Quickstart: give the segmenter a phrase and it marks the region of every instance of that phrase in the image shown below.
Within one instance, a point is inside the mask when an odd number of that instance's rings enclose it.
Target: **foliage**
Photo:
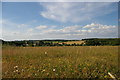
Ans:
[[[100,39],[94,38],[92,39],[83,39],[80,41],[81,40],[30,40],[16,41],[3,41],[2,39],[2,43],[3,45],[18,46],[25,46],[23,47],[28,46],[34,46],[32,47],[39,46],[98,46],[109,45],[113,46],[120,45],[120,38],[116,38],[106,39]],[[76,43],[74,42],[76,41]]]
[[[106,45],[110,45],[115,46],[116,45],[120,45],[120,38],[106,39],[96,39],[92,38],[94,39],[82,39],[85,40],[86,45],[89,46],[99,46],[102,45],[100,46]]]

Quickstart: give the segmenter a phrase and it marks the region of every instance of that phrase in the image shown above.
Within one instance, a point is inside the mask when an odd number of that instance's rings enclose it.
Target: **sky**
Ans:
[[[116,2],[2,2],[2,20],[0,20],[0,24],[2,24],[2,39],[5,40],[32,40],[41,39],[39,40],[48,39],[76,39],[78,40],[86,38],[114,38],[118,37],[118,3]]]

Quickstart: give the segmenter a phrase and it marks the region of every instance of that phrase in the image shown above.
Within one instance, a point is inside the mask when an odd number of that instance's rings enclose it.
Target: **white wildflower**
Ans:
[[[18,70],[15,71],[18,72]]]
[[[18,66],[14,66],[15,69],[19,67]]]
[[[45,72],[45,69],[42,71]]]
[[[17,71],[12,71],[15,73]]]
[[[34,75],[37,76],[37,74]]]
[[[47,54],[47,52],[44,53]]]
[[[57,70],[53,69],[54,72]]]
[[[24,72],[24,69],[22,69],[22,72]]]

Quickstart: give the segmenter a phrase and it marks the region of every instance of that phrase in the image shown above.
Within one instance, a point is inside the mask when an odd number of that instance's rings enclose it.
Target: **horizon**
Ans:
[[[71,3],[67,2],[2,2],[2,20],[0,20],[0,24],[2,24],[3,28],[1,31],[3,31],[2,34],[2,38],[0,39],[12,41],[17,40],[36,40],[55,39],[74,40],[80,40],[86,38],[117,38],[118,36],[118,6],[117,2],[75,2]]]
[[[38,41],[36,40],[40,41],[44,41],[47,40],[45,41],[49,40],[47,41],[51,40],[49,41],[60,40],[69,40],[73,41],[71,40],[75,41],[73,40],[80,41],[86,39],[120,39],[116,37],[117,38],[89,38],[77,39],[29,39],[17,40],[18,39],[14,40],[8,40],[0,39],[0,40],[7,41],[33,41],[31,40],[35,41],[33,40]]]

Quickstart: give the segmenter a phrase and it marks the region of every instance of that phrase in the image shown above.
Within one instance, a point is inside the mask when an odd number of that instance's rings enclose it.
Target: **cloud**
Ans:
[[[95,26],[100,26],[97,24],[92,23],[89,25],[87,25],[82,28],[91,28]]]
[[[31,28],[30,28],[26,31],[29,32],[31,32],[35,29]]]
[[[14,22],[7,21],[5,20],[3,21],[4,25],[3,23],[2,35],[4,40],[16,40],[33,39],[80,39],[92,37],[91,38],[97,37],[98,39],[99,37],[104,38],[109,37],[107,38],[114,37],[118,37],[118,27],[113,25],[106,25],[94,23],[88,24],[83,26],[79,25],[74,25],[61,27],[56,25],[52,25],[50,26],[46,25],[42,25],[35,27],[31,26],[33,27],[23,27],[21,28],[15,27],[19,24],[15,24]]]
[[[44,29],[49,27],[45,25],[44,25],[39,25],[41,26],[38,26],[35,28],[39,30]]]
[[[118,9],[116,8],[113,6],[112,7],[112,3],[108,2],[107,3],[105,2],[97,3],[99,2],[80,2],[76,3],[76,2],[71,3],[67,2],[61,3],[63,2],[55,2],[57,3],[53,2],[54,3],[50,2],[52,3],[47,2],[49,3],[40,3],[40,4],[44,9],[44,10],[40,12],[40,15],[45,18],[61,22],[70,22],[74,23],[83,21],[87,21],[95,18],[96,17],[97,17],[108,14]]]
[[[32,1],[34,0],[29,0],[29,2],[88,2],[88,0],[36,0]],[[89,0],[89,2],[118,2],[120,0]],[[4,0],[1,2],[28,2],[28,0]]]
[[[7,28],[15,30],[16,29],[17,30],[22,29],[24,29],[28,27],[32,27],[31,26],[27,24],[23,24],[22,22],[22,24],[16,23],[12,21],[6,19],[2,20],[3,29],[4,28],[6,28],[7,30]],[[20,29],[18,29],[18,28],[19,28]]]
[[[62,38],[70,38],[68,39],[74,38],[79,39],[79,38],[94,37],[117,37],[118,35],[118,30],[117,32],[118,27],[116,26],[109,25],[105,25],[93,23],[83,26],[76,25],[74,26],[67,26],[61,29],[52,29],[44,30],[42,31],[43,35],[49,35],[49,37],[52,36],[50,37],[55,36],[53,37],[57,36],[55,37],[62,36],[64,37]]]
[[[2,20],[0,18],[0,39],[2,39]]]
[[[89,29],[93,29],[91,30],[100,29],[107,29],[116,28],[116,26],[109,25],[105,25],[92,23],[90,24],[85,26],[82,28]]]
[[[4,40],[17,40],[18,39],[19,40],[19,39],[28,39],[29,37],[30,32],[28,33],[28,31],[27,30],[31,27],[30,25],[28,26],[28,24],[19,24],[9,20],[4,19],[2,20],[2,37]],[[29,31],[30,31],[30,30]]]
[[[24,24],[20,24],[16,27],[20,28],[29,26],[30,25]]]

